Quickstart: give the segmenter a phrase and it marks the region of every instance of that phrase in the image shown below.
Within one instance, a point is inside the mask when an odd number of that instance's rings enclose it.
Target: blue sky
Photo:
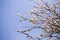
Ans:
[[[34,5],[33,4],[35,3],[30,2],[27,0],[0,0],[0,6],[1,4],[0,9],[1,7],[0,12],[1,10],[0,16],[1,20],[0,18],[0,36],[1,40],[29,40],[27,39],[26,39],[24,35],[19,33],[15,32],[16,29],[20,29],[23,28],[22,25],[27,25],[28,26],[30,24],[22,24],[18,22],[19,17],[15,14],[20,13],[24,14],[22,15],[26,14],[30,13],[26,10],[31,9],[32,9]]]
[[[34,6],[30,6],[33,4],[31,3],[27,0],[0,0],[1,6],[0,5],[1,10],[0,8],[1,13],[0,14],[1,14],[0,17],[1,18],[0,23],[0,36],[1,40],[25,40],[27,39],[23,37],[25,36],[23,36],[19,33],[15,32],[16,28],[17,29],[22,27],[18,27],[20,26],[18,25],[23,26],[19,24],[18,19],[20,18],[15,14],[20,13],[24,14],[28,13],[27,10],[28,7],[31,8]],[[30,5],[29,6],[29,4],[30,4]]]

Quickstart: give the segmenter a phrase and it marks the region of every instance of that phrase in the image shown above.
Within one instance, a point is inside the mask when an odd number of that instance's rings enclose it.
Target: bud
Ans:
[[[21,14],[19,13],[16,14],[19,16],[21,16]]]
[[[45,34],[40,34],[41,37],[45,36]]]
[[[35,20],[33,19],[31,19],[28,21],[34,24],[35,22]]]

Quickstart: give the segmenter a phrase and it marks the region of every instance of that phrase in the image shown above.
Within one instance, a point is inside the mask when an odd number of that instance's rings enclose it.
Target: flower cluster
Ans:
[[[18,30],[17,32],[20,32],[20,33],[27,35],[27,38],[34,39],[36,40],[37,39],[37,40],[41,40],[45,38],[48,38],[48,40],[50,40],[52,37],[55,37],[55,39],[54,40],[59,40],[60,39],[60,37],[57,36],[57,35],[56,36],[53,36],[54,34],[59,34],[60,33],[60,0],[57,0],[56,2],[52,3],[53,4],[51,8],[51,5],[49,4],[49,2],[45,2],[44,0],[37,0],[38,1],[38,5],[35,5],[33,10],[29,10],[30,13],[30,15],[32,18],[28,19],[28,18],[26,18],[26,16],[23,16],[20,14],[17,15],[23,18],[23,20],[19,20],[20,22],[24,20],[28,20],[30,23],[32,23],[34,26],[28,29],[25,30]],[[42,33],[40,34],[40,37],[33,37],[32,35],[30,35],[27,33],[26,32],[29,32],[36,28],[42,29],[45,33]],[[42,5],[40,4],[41,1]],[[33,1],[33,0],[30,0],[30,1]],[[36,3],[36,2],[35,2]],[[38,30],[38,29],[37,29]],[[46,33],[46,34],[45,34]]]

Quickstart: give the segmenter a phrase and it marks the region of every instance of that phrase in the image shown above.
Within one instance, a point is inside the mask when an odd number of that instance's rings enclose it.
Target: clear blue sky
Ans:
[[[15,14],[20,13],[26,14],[27,12],[28,14],[27,10],[28,6],[30,8],[34,7],[30,5],[34,5],[31,3],[30,4],[28,0],[0,0],[1,5],[0,7],[0,9],[1,7],[0,12],[1,10],[0,15],[1,13],[0,18],[0,37],[1,39],[0,40],[25,40],[27,39],[23,37],[25,36],[23,36],[19,33],[15,32],[15,30],[19,28],[19,24],[21,26],[18,21],[19,17]],[[21,27],[20,26],[20,28],[21,28]]]
[[[27,9],[32,9],[34,5],[32,4],[34,3],[27,1],[29,0],[0,0],[0,6],[1,4],[0,9],[0,40],[29,40],[25,38],[26,37],[21,34],[14,31],[19,28],[20,29],[22,28],[22,26],[18,21],[19,17],[15,14],[20,13],[25,14],[29,13],[27,11]],[[26,25],[30,25],[28,24],[26,24]],[[19,26],[20,26],[21,27],[19,27]],[[24,24],[24,25],[25,25],[25,24]]]

